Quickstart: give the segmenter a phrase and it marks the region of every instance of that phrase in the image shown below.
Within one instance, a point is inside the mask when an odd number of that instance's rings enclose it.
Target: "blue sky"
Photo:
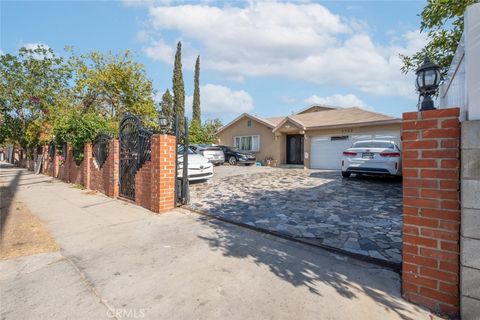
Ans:
[[[191,104],[194,59],[201,55],[201,99],[204,119],[216,117],[229,121],[243,112],[264,116],[286,115],[315,103],[345,107],[356,106],[399,117],[402,112],[415,110],[417,97],[414,91],[413,75],[405,76],[400,71],[399,53],[413,53],[421,47],[425,40],[418,30],[420,21],[418,15],[424,5],[424,1],[397,1],[257,2],[227,2],[205,1],[200,2],[137,1],[1,1],[1,17],[0,50],[14,54],[22,45],[45,44],[61,54],[65,45],[72,45],[77,52],[100,51],[120,52],[127,49],[132,50],[136,59],[143,63],[159,94],[171,86],[172,65],[176,41],[181,40],[183,44],[183,59],[188,111]]]

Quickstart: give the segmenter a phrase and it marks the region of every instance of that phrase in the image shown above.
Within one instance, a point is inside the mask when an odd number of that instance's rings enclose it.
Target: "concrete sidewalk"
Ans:
[[[42,175],[36,175],[24,170],[3,166],[0,175],[34,214],[43,220],[61,248],[61,253],[41,254],[0,262],[1,308],[0,319],[108,319],[114,315],[118,318],[171,319],[414,319],[430,319],[429,313],[401,299],[399,276],[395,273],[364,263],[331,254],[324,251],[213,220],[182,210],[177,210],[161,215],[155,215],[137,206],[79,189]]]

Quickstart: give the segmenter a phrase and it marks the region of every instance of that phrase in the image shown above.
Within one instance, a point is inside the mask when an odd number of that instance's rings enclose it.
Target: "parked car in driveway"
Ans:
[[[213,168],[213,164],[206,158],[201,155],[196,153],[190,148],[188,150],[188,181],[206,180],[210,179],[214,175]],[[177,169],[177,177],[182,177],[183,173],[183,162],[182,164],[183,156],[183,147],[179,147],[178,151],[178,155],[179,163]]]
[[[215,146],[199,144],[200,145],[191,145],[190,148],[195,152],[203,156],[209,160],[209,161],[215,165],[220,165],[224,163],[225,162],[225,158],[224,153],[220,147],[216,146]]]
[[[254,154],[248,152],[242,151],[236,148],[227,146],[219,146],[222,150],[224,154],[225,157],[225,161],[232,165],[240,164],[251,165],[255,163],[256,162],[256,158]]]
[[[343,152],[342,163],[342,177],[349,177],[352,173],[361,174],[376,174],[397,176],[401,176],[402,172],[402,162],[401,151],[397,144],[393,141],[381,140],[367,140],[355,142],[352,147],[347,149]]]

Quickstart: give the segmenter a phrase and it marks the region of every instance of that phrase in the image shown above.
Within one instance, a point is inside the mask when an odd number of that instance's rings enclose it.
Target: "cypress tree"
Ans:
[[[185,101],[185,94],[183,76],[182,72],[181,51],[181,42],[179,41],[177,45],[177,50],[176,50],[174,66],[173,79],[173,93],[174,97],[173,100],[174,112],[176,112],[179,118],[180,131],[183,136],[184,128],[184,119],[185,107],[184,109]]]
[[[170,124],[174,124],[174,116],[173,103],[173,99],[168,89],[167,89],[163,95],[162,96],[162,101],[160,102],[160,106],[161,110],[166,118],[167,118]]]
[[[195,121],[201,124],[201,119],[200,98],[200,90],[199,86],[200,76],[200,56],[198,56],[196,60],[195,68],[194,83],[193,105],[192,107],[193,111],[192,116],[192,121]]]

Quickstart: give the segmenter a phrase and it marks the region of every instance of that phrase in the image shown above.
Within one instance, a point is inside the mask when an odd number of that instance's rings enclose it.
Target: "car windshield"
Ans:
[[[184,147],[182,146],[178,146],[178,150],[177,148],[179,154],[182,154],[184,149]],[[191,148],[190,146],[188,149],[188,154],[196,154]]]
[[[353,144],[353,148],[383,148],[394,149],[394,144],[389,142],[375,141],[360,141],[362,142],[357,142]]]
[[[226,148],[234,152],[243,152],[237,148],[233,147],[228,147]]]

